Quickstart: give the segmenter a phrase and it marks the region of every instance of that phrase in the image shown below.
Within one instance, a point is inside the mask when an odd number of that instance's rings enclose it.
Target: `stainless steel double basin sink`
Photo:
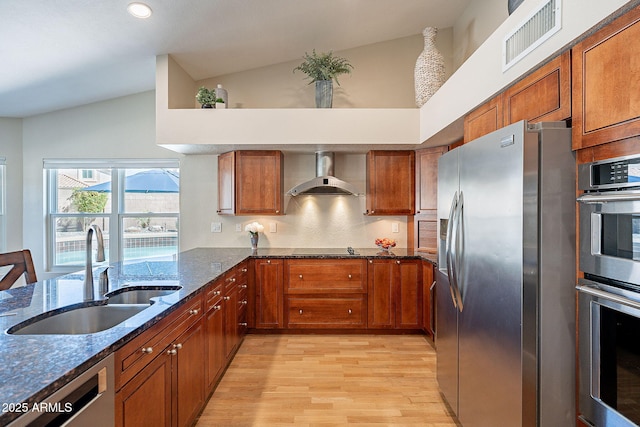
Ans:
[[[59,334],[64,335],[87,334],[95,333],[107,330],[121,323],[148,308],[160,298],[171,295],[180,290],[182,286],[146,286],[141,288],[132,286],[133,287],[124,287],[105,295],[106,303],[97,305],[93,301],[71,309],[62,308],[51,312],[47,312],[20,323],[8,329],[7,333],[14,335],[38,335]]]

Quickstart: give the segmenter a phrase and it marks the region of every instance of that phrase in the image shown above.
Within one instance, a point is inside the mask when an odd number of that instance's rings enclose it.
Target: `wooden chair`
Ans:
[[[13,266],[0,280],[0,290],[5,290],[10,288],[20,277],[23,273],[27,284],[37,282],[37,278],[31,254],[29,250],[24,250],[0,254],[0,267],[9,266]]]

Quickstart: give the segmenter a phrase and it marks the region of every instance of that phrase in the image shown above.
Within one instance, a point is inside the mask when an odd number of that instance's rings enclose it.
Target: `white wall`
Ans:
[[[7,181],[6,190],[6,206],[7,210],[6,217],[6,251],[22,250],[23,246],[22,229],[23,219],[22,214],[23,192],[22,174],[23,168],[22,133],[22,119],[8,118],[0,118],[0,157],[6,158],[6,177]]]

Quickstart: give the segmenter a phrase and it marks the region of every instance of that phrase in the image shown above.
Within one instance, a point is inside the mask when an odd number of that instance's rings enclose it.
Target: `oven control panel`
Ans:
[[[640,156],[628,156],[585,164],[578,165],[578,184],[580,189],[585,191],[607,189],[618,189],[632,187],[640,187]]]

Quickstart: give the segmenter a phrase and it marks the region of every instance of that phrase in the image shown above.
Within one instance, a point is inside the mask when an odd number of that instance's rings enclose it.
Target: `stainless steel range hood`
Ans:
[[[316,153],[316,178],[297,185],[287,192],[288,195],[295,196],[304,194],[327,195],[353,195],[358,196],[359,192],[357,188],[351,184],[334,177],[334,152],[321,151]]]

